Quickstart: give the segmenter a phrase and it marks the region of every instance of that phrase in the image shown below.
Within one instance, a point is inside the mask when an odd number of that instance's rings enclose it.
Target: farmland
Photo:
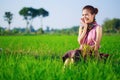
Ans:
[[[110,56],[106,61],[102,60],[100,60],[92,59],[87,62],[81,61],[76,64],[71,65],[64,69],[63,66],[62,58],[63,54],[69,50],[73,50],[74,49],[79,48],[79,44],[77,42],[77,36],[59,35],[39,35],[37,36],[0,36],[0,80],[119,80],[120,78],[120,48],[120,36],[118,35],[104,35],[102,39],[101,44],[100,52],[106,53],[110,54]]]

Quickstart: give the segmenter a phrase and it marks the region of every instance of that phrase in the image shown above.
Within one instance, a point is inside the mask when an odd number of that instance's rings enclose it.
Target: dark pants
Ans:
[[[62,58],[62,59],[64,63],[66,59],[69,58],[73,58],[75,62],[80,60],[81,58],[85,59],[86,58],[82,56],[82,51],[78,49],[74,50],[71,50],[65,53],[63,57]],[[100,54],[100,58],[104,58],[104,59],[108,58],[109,55],[108,54],[100,53],[99,56]],[[91,54],[93,53],[89,53]],[[93,55],[89,55],[91,56]]]

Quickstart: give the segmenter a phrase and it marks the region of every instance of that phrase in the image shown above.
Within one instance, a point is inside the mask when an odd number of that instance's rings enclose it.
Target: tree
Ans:
[[[50,27],[48,25],[46,28],[46,32],[50,32]]]
[[[0,35],[3,35],[4,33],[4,28],[0,26]]]
[[[33,28],[32,23],[34,18],[37,17],[38,13],[36,12],[38,12],[37,9],[35,9],[31,7],[30,6],[29,11],[31,17],[30,24],[30,28],[32,26]]]
[[[119,33],[120,31],[120,19],[115,18],[113,19],[107,19],[105,20],[103,26],[102,24],[104,32],[110,33],[111,32],[115,32]]]
[[[44,32],[42,28],[39,28],[37,31],[38,34],[43,34]]]
[[[30,30],[31,32],[35,32],[35,30],[33,26],[31,24],[30,26]]]
[[[6,22],[7,21],[9,26],[8,29],[9,32],[10,30],[10,26],[12,22],[13,16],[14,15],[10,12],[5,12],[4,18]]]
[[[26,31],[29,32],[30,32],[30,28],[29,30],[30,26],[32,26],[33,19],[37,16],[37,12],[39,12],[37,10],[31,7],[29,8],[30,7],[25,7],[19,11],[19,14],[23,16],[24,18],[25,21],[26,19]]]
[[[28,14],[29,9],[26,7],[25,7],[19,11],[19,14],[23,16],[24,18],[25,21],[26,19],[26,28],[28,31],[29,19],[29,12]]]
[[[47,17],[49,14],[49,12],[42,8],[38,9],[38,16],[40,16],[41,22],[41,28],[43,28],[43,17]]]
[[[13,28],[12,31],[13,34],[18,34],[20,32],[20,28]]]
[[[112,21],[112,25],[115,32],[119,33],[120,31],[120,19],[114,18]]]

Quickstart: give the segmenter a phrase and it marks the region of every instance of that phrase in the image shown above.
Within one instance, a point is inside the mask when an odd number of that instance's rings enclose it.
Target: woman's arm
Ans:
[[[102,27],[101,26],[97,26],[96,31],[96,37],[95,46],[94,50],[97,51],[98,51],[99,46],[101,41],[102,35]]]
[[[84,38],[87,31],[87,26],[88,28],[87,22],[86,24],[83,18],[81,18],[81,23],[84,27],[84,29],[81,25],[79,28],[78,41],[79,44],[81,44]]]
[[[79,28],[78,41],[78,43],[81,44],[84,38],[87,31],[87,28],[83,27],[85,28],[82,29],[81,25]]]

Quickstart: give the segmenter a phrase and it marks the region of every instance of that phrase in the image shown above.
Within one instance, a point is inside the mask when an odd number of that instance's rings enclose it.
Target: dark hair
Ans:
[[[93,7],[94,6],[88,5],[85,6],[85,8],[84,6],[82,10],[87,9],[89,10],[91,14],[97,14],[98,13],[98,9]]]

